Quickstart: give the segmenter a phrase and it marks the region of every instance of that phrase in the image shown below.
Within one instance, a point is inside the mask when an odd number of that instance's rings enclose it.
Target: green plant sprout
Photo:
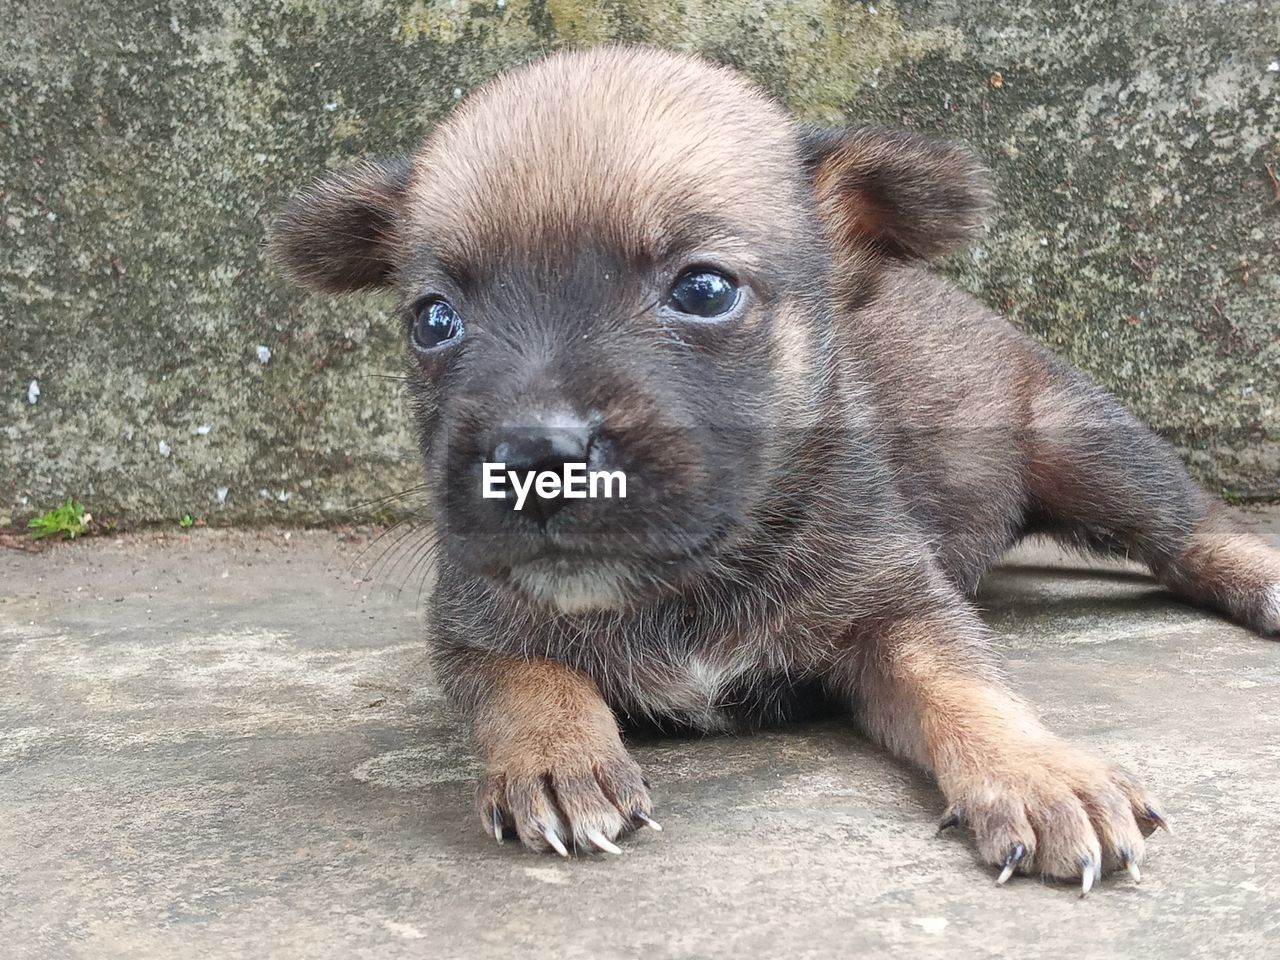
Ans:
[[[73,539],[88,532],[88,525],[93,518],[82,505],[69,496],[65,503],[34,518],[27,524],[35,540],[56,534],[63,534],[65,539]]]
[[[179,526],[184,529],[192,527],[195,521],[191,514],[185,512],[179,520]]]

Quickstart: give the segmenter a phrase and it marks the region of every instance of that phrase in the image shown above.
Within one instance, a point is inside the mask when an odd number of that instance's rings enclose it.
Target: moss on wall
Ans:
[[[1280,189],[1266,171],[1280,166],[1280,2],[1142,0],[1124,5],[1061,0],[848,2],[833,0],[511,0],[474,3],[445,0],[72,0],[52,5],[0,0],[6,30],[0,41],[0,192],[0,523],[17,521],[68,495],[130,521],[172,519],[187,511],[214,521],[314,522],[368,516],[384,506],[370,501],[414,484],[417,470],[398,383],[399,345],[384,304],[374,299],[335,301],[299,294],[272,271],[262,255],[263,228],[280,199],[321,171],[364,154],[404,150],[479,81],[558,46],[621,39],[689,49],[743,68],[800,115],[824,121],[875,119],[969,139],[997,172],[1004,204],[984,237],[947,267],[963,283],[1107,384],[1181,448],[1199,477],[1234,498],[1280,497]]]

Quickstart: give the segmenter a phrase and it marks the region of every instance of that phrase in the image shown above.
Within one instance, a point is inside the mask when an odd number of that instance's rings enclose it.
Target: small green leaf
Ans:
[[[52,535],[61,534],[67,539],[72,539],[87,532],[89,522],[93,519],[82,505],[69,496],[65,503],[46,512],[32,519],[27,525],[35,540]]]

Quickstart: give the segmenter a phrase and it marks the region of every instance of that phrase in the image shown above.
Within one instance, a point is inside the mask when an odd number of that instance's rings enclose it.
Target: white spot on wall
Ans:
[[[40,390],[37,379],[32,379],[28,387],[27,396],[29,404],[33,405],[37,403],[40,395]]]
[[[323,109],[328,112],[332,112],[336,111],[338,106],[337,102],[332,101],[324,104]]]
[[[215,489],[215,494],[219,505],[225,505],[225,504],[229,491],[228,487],[223,486]]]
[[[264,365],[270,362],[272,355],[271,349],[265,345],[258,345],[255,349],[256,355],[259,362]]]
[[[211,427],[208,425],[199,425],[192,429],[193,434],[202,436],[207,435],[211,432]]]
[[[453,90],[453,98],[456,100],[460,100],[463,94],[462,88],[456,86]]]
[[[426,934],[412,925],[391,920],[382,920],[383,924],[388,931],[404,939],[418,940],[426,938]]]
[[[924,932],[936,935],[944,931],[949,923],[947,919],[939,917],[921,917],[913,920],[912,922],[921,928]]]
[[[169,457],[171,453],[171,446],[164,440],[160,440],[157,445],[158,452],[163,457]]]
[[[1275,73],[1280,72],[1280,60],[1276,60],[1269,63],[1266,69],[1268,73],[1269,72]]]

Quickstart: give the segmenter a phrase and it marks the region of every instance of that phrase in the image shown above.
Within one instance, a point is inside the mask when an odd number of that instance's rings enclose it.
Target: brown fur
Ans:
[[[1157,807],[1125,772],[1055,739],[998,675],[988,634],[966,599],[985,572],[1022,536],[1044,532],[1080,549],[1135,557],[1172,588],[1267,633],[1280,630],[1280,554],[1237,530],[1168,449],[1106,392],[925,266],[977,229],[992,194],[981,166],[960,146],[866,126],[828,132],[793,122],[740,76],[683,55],[609,47],[559,55],[486,85],[428,137],[412,160],[335,176],[288,205],[277,226],[274,248],[295,276],[326,289],[393,285],[411,332],[419,304],[447,298],[466,314],[467,333],[446,349],[421,349],[410,336],[408,371],[442,550],[430,612],[434,667],[451,699],[473,722],[486,769],[479,796],[487,830],[505,825],[538,850],[553,836],[598,847],[631,828],[651,802],[613,718],[714,731],[778,721],[830,706],[854,715],[890,750],[932,771],[956,821],[969,825],[985,862],[1077,881],[1143,858],[1143,837],[1163,821]],[[516,429],[542,431],[559,417],[636,482],[627,502],[584,502],[534,522],[476,497],[475,471]],[[733,319],[711,323],[682,321],[665,302],[673,279],[692,265],[715,267],[740,283]]]

